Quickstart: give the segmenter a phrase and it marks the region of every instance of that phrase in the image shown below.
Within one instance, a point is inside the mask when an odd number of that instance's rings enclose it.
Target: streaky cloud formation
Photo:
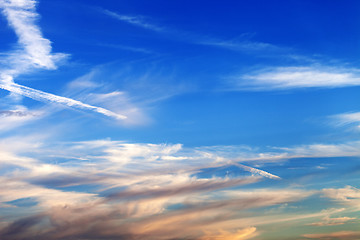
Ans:
[[[346,217],[332,218],[328,217],[324,217],[322,220],[322,221],[309,224],[309,225],[314,226],[330,226],[341,225],[345,224],[350,221],[357,219],[355,218]]]
[[[234,165],[241,167],[239,168],[242,168],[247,171],[251,172],[255,174],[258,174],[265,177],[273,179],[281,179],[280,177],[272,174],[265,171],[250,167],[240,164],[235,163],[237,164]]]
[[[311,66],[306,66],[304,67],[281,67],[267,68],[253,73],[243,75],[236,79],[234,79],[235,88],[243,89],[268,90],[281,90],[301,88],[334,88],[341,87],[360,86],[360,77],[359,70],[355,69],[348,69],[333,67]]]
[[[143,16],[136,16],[122,15],[112,11],[105,9],[101,9],[102,12],[107,15],[116,19],[127,23],[133,25],[143,28],[148,29],[153,31],[157,31],[159,32],[163,31],[163,28],[160,27],[153,24],[149,23],[145,21]]]
[[[334,123],[338,126],[355,125],[356,129],[359,130],[360,130],[360,112],[349,112],[351,113],[346,113],[338,114],[330,117],[332,118]]]
[[[27,201],[31,199],[36,202],[30,207],[37,213],[21,219],[8,219],[1,230],[1,236],[5,239],[39,238],[48,239],[65,239],[74,237],[91,239],[102,238],[116,239],[120,238],[151,239],[165,239],[182,237],[184,227],[193,239],[217,239],[219,236],[238,239],[249,239],[255,235],[256,228],[247,228],[240,217],[238,224],[243,230],[234,230],[226,228],[219,233],[208,234],[211,225],[226,224],[226,216],[233,215],[232,219],[238,219],[234,210],[260,208],[303,199],[312,194],[296,190],[266,191],[268,190],[241,191],[231,188],[257,183],[262,177],[249,176],[200,178],[197,173],[202,171],[204,157],[210,155],[196,151],[190,154],[188,149],[181,158],[181,145],[129,144],[107,141],[94,141],[92,142],[80,142],[70,145],[67,149],[68,159],[75,158],[84,151],[89,153],[87,159],[82,161],[76,160],[67,161],[61,164],[51,164],[41,161],[42,157],[38,155],[39,159],[17,156],[17,149],[11,152],[2,152],[2,159],[7,159],[3,164],[6,176],[1,178],[2,183],[0,197],[1,201],[7,203],[1,206],[9,209],[20,200]],[[65,186],[80,186],[93,183],[98,187],[97,193],[85,193],[62,190]],[[44,149],[44,155],[56,155],[59,150],[42,145],[37,145],[38,150]],[[219,157],[214,155],[207,162],[207,166],[217,166]],[[275,176],[259,170],[251,173],[266,177]],[[189,162],[183,161],[193,156],[193,161]],[[20,167],[15,171],[10,167],[14,165]],[[179,208],[171,209],[176,204],[182,204]],[[34,145],[23,145],[25,147],[34,148]],[[199,229],[205,229],[205,236]],[[222,198],[215,197],[216,193]],[[208,219],[214,219],[210,223]]]

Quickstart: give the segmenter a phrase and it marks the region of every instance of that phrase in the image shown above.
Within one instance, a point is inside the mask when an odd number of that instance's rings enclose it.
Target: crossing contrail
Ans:
[[[11,67],[3,70],[0,76],[0,88],[27,97],[31,98],[38,101],[56,103],[83,110],[89,110],[111,117],[118,119],[126,119],[126,116],[113,112],[107,109],[87,104],[73,99],[60,96],[27,87],[14,82],[14,77],[24,73],[32,68],[53,69],[57,67],[55,63],[56,59],[61,58],[65,54],[55,54],[51,53],[51,41],[43,37],[41,30],[36,23],[39,16],[36,10],[36,5],[37,1],[33,0],[0,0],[0,10],[7,19],[10,27],[12,28],[18,37],[18,44],[21,46],[22,50],[12,55],[8,62]]]

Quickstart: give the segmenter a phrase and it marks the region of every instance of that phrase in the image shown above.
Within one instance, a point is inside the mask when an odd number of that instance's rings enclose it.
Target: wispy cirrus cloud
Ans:
[[[210,37],[199,34],[165,26],[156,25],[147,20],[150,18],[144,16],[138,15],[127,15],[121,14],[105,9],[98,8],[102,13],[121,21],[129,24],[163,34],[167,33],[167,37],[171,37],[177,41],[181,41],[191,43],[197,45],[211,46],[212,47],[227,49],[232,51],[243,52],[258,52],[262,51],[271,52],[276,52],[283,51],[286,49],[272,44],[259,41],[253,41],[249,38],[254,34],[242,34],[235,39],[230,40],[226,40],[219,38],[214,37]]]
[[[360,130],[360,112],[351,112],[349,113],[344,113],[331,116],[332,122],[333,123],[337,126],[342,126],[355,125],[356,130]]]
[[[360,156],[360,149],[359,151],[360,141],[351,141],[351,142],[336,144],[320,144],[322,143],[296,146],[292,147],[274,147],[274,149],[278,149],[284,151],[288,157],[292,158],[297,157],[330,157],[343,156],[341,157],[349,156],[347,157],[354,156]]]
[[[232,40],[224,41],[226,40],[216,39],[201,40],[197,43],[201,45],[206,45],[215,47],[222,48],[234,51],[249,52],[262,51],[269,52],[273,51],[274,52],[284,51],[286,49],[275,45],[268,43],[256,41],[252,41],[249,39],[243,38],[239,38],[241,39]]]
[[[264,91],[273,90],[281,90],[301,88],[333,88],[355,86],[360,86],[360,71],[357,69],[352,69],[332,67],[316,66],[303,66],[299,67],[281,67],[267,68],[251,73],[242,75],[238,77],[234,77],[231,79],[231,83],[234,89],[243,90],[266,90]]]
[[[143,16],[138,16],[140,15],[135,16],[118,14],[118,13],[105,9],[101,9],[102,12],[107,15],[116,19],[132,25],[158,32],[164,31],[164,28],[153,24],[146,21],[146,18]]]

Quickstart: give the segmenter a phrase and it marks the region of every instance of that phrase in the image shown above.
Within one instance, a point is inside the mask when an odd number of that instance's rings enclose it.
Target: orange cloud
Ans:
[[[218,234],[207,233],[206,235],[198,239],[199,240],[244,240],[252,238],[256,236],[257,235],[256,230],[258,230],[254,227],[249,227],[244,229],[238,230],[234,233],[222,230],[220,230]]]
[[[341,232],[337,232],[318,234],[307,234],[303,235],[304,237],[314,239],[353,239],[359,239],[360,237],[360,232],[358,231],[339,231]]]

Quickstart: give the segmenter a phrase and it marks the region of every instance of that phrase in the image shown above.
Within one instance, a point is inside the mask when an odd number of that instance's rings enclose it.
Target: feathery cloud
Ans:
[[[300,88],[312,88],[316,87],[321,88],[333,88],[337,87],[360,86],[360,73],[358,69],[334,68],[319,66],[311,66],[309,67],[284,67],[268,68],[254,73],[246,74],[232,80],[235,88],[242,89],[267,90],[280,90]]]
[[[331,117],[333,121],[334,124],[338,126],[351,125],[355,125],[357,130],[360,130],[360,112],[353,112],[351,113],[345,113],[339,114],[332,116]]]
[[[107,15],[116,19],[127,23],[133,25],[143,28],[148,29],[154,31],[159,31],[157,32],[163,31],[163,28],[150,23],[146,22],[144,17],[142,16],[138,16],[122,15],[106,9],[101,9],[102,12]]]
[[[229,40],[231,41],[217,40],[213,39],[215,40],[210,40],[200,41],[198,44],[211,46],[221,48],[228,49],[234,51],[248,52],[261,51],[279,51],[283,50],[283,49],[277,46],[273,45],[269,43],[260,42],[252,41],[244,39],[241,39],[237,41]]]

